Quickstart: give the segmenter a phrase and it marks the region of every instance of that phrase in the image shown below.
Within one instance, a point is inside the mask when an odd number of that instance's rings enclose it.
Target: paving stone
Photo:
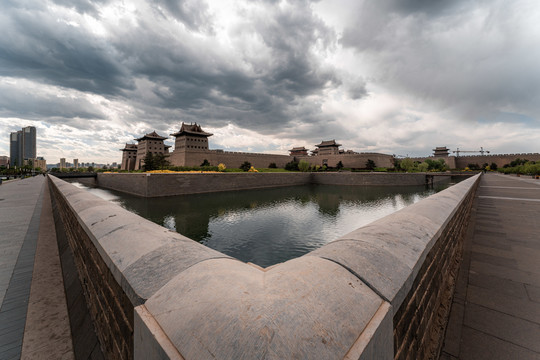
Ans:
[[[524,299],[527,299],[527,293],[525,287],[526,285],[522,283],[494,276],[476,273],[469,273],[469,285],[473,285],[481,288],[492,289],[504,295],[511,296]]]
[[[467,339],[467,340],[462,346],[460,357],[461,360],[508,360],[512,359],[533,360],[540,360],[540,353],[535,352],[497,337],[489,335],[480,331],[467,327],[463,327],[463,337]]]
[[[527,284],[526,283],[525,287],[528,295],[532,302],[533,301],[539,303],[540,303],[540,287]]]
[[[492,290],[469,285],[467,296],[467,300],[471,303],[475,304],[513,316],[526,320],[540,324],[540,313],[538,310],[538,305],[527,298],[518,298],[511,296],[504,295],[496,289],[492,289]]]
[[[540,334],[540,325],[535,323],[512,316],[471,303],[469,303],[465,310],[464,325],[498,338],[503,339],[509,342],[539,353],[540,353],[540,341],[538,341],[538,334]],[[462,337],[465,338],[465,333]]]

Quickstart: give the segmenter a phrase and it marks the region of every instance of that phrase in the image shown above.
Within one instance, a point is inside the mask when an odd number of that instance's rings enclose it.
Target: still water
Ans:
[[[238,259],[265,267],[303,255],[349,232],[416,202],[447,187],[448,183],[429,188],[422,186],[405,186],[379,187],[312,185],[279,188],[178,196],[162,198],[141,198],[119,192],[89,187],[73,181],[73,184],[171,230],[176,231],[211,248]]]

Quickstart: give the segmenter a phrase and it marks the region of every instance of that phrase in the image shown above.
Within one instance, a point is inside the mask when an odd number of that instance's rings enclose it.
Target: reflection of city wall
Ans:
[[[326,215],[334,217],[338,214],[341,204],[348,202],[361,203],[372,203],[378,201],[382,198],[393,197],[397,194],[406,202],[411,202],[418,191],[418,187],[410,186],[390,187],[386,186],[358,187],[352,187],[343,192],[343,186],[325,185],[309,185],[270,189],[248,190],[237,192],[223,192],[216,196],[212,194],[196,194],[180,196],[149,198],[125,195],[121,198],[123,205],[130,210],[156,223],[166,226],[173,225],[176,231],[196,241],[200,241],[208,236],[210,220],[224,215],[230,212],[248,211],[272,206],[290,199],[294,199],[306,204],[310,202],[316,203],[320,212]]]
[[[98,173],[98,186],[144,197],[154,197],[200,193],[265,188],[312,184],[341,185],[367,185],[371,186],[378,185],[422,185],[426,183],[426,175],[421,173],[355,173],[351,172],[321,173],[308,173],[293,172],[289,173],[231,173],[199,174],[195,173],[181,174],[144,174],[122,173]]]

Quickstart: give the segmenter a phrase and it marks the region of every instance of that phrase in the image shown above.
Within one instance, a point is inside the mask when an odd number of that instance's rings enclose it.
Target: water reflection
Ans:
[[[90,192],[115,203],[148,219],[226,254],[246,262],[252,262],[264,267],[303,255],[357,228],[396,211],[432,194],[449,185],[445,184],[429,189],[423,186],[367,187],[314,185],[180,196],[147,199],[97,188],[87,188]]]

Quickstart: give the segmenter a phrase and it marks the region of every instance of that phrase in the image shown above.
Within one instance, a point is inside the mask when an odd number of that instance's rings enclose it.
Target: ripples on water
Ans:
[[[89,188],[79,183],[74,183],[75,186],[88,189],[91,193],[121,206],[171,230],[176,231],[209,247],[245,262],[250,262],[265,267],[300,256],[377,219],[381,218],[418,201],[448,186],[444,184],[431,189],[421,186],[378,187],[311,185],[280,188],[179,196],[147,199],[93,187]]]

